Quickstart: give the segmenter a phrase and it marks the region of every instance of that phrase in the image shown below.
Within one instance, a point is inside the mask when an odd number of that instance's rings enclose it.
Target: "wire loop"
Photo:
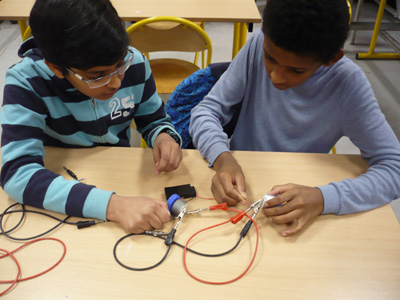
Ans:
[[[4,249],[0,249],[0,251],[7,253],[1,256],[0,255],[0,259],[4,258],[8,256],[12,258],[16,265],[17,265],[18,271],[16,278],[12,280],[0,280],[0,284],[5,284],[10,283],[10,286],[4,291],[0,292],[0,296],[1,296],[8,292],[12,288],[19,282],[24,281],[38,277],[50,271],[60,264],[64,258],[66,254],[66,245],[60,240],[56,238],[52,238],[39,238],[25,243],[19,247],[11,251],[8,251]],[[63,247],[63,252],[61,257],[54,265],[47,269],[37,274],[24,278],[20,278],[21,274],[21,268],[19,263],[17,259],[15,258],[14,253],[29,245],[30,245],[39,241],[43,241],[44,240],[52,240],[60,243]]]

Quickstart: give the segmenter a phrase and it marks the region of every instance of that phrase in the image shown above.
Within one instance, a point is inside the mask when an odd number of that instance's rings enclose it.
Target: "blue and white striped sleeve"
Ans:
[[[7,70],[3,104],[0,115],[2,127],[1,150],[1,185],[6,193],[17,202],[66,214],[81,217],[91,217],[105,220],[108,202],[112,192],[99,190],[93,186],[86,185],[77,181],[67,180],[45,168],[43,160],[45,154],[44,145],[44,129],[46,125],[46,119],[47,109],[43,102],[30,85],[29,80],[15,70],[11,69]]]

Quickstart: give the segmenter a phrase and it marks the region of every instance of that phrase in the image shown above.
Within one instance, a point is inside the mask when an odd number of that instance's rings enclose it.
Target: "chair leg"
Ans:
[[[141,148],[148,148],[147,144],[143,138],[141,140]]]
[[[353,21],[356,22],[360,19],[359,18],[361,10],[364,0],[358,0],[357,6]],[[352,30],[350,40],[350,44],[353,45],[355,41],[356,34],[356,30]]]
[[[204,68],[205,68],[205,51],[201,51],[202,57],[201,55],[202,62],[201,67]],[[199,56],[199,52],[196,52],[194,62],[194,64],[198,65],[196,64],[198,64]],[[205,23],[203,22],[201,22],[200,26],[204,31],[205,29]]]

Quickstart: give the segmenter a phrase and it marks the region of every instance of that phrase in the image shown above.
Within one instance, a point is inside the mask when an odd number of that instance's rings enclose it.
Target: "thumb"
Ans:
[[[268,194],[272,195],[276,195],[281,194],[293,188],[293,185],[291,184],[286,184],[284,185],[277,185],[272,188],[268,193]]]
[[[245,180],[244,176],[240,175],[236,177],[235,183],[237,191],[241,199],[241,203],[243,204],[247,204],[247,198],[246,189]]]
[[[155,165],[155,173],[158,174],[160,173],[158,169],[159,165],[160,157],[160,152],[157,146],[156,145],[153,149],[153,158]]]

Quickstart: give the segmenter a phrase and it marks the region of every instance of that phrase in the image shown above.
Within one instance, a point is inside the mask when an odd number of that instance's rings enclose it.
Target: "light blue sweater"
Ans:
[[[346,57],[329,67],[321,67],[305,82],[299,86],[286,90],[279,90],[274,87],[267,75],[263,60],[263,46],[264,36],[261,30],[257,30],[249,40],[233,61],[228,69],[201,103],[192,110],[191,115],[190,133],[194,144],[211,165],[222,152],[233,150],[327,153],[342,136],[347,136],[361,150],[361,154],[370,167],[366,173],[355,179],[348,179],[319,186],[324,198],[324,213],[345,214],[368,210],[386,204],[400,196],[400,144],[381,111],[368,81],[360,68]],[[229,122],[233,113],[231,107],[242,101],[241,112],[231,140],[228,139],[221,126]]]
[[[107,100],[91,99],[72,86],[67,79],[58,79],[46,65],[42,56],[33,39],[29,39],[20,47],[19,54],[24,59],[7,70],[3,104],[0,115],[2,128],[1,151],[1,185],[6,193],[17,202],[74,216],[106,219],[107,208],[112,191],[108,191],[73,180],[69,180],[45,168],[43,160],[45,153],[44,145],[63,147],[84,147],[107,146],[130,147],[130,123],[134,120],[138,130],[151,148],[159,133],[164,129],[175,130],[164,110],[164,106],[157,92],[148,61],[138,50],[131,48],[134,53],[134,59],[131,66],[126,72],[120,88],[113,97]]]

